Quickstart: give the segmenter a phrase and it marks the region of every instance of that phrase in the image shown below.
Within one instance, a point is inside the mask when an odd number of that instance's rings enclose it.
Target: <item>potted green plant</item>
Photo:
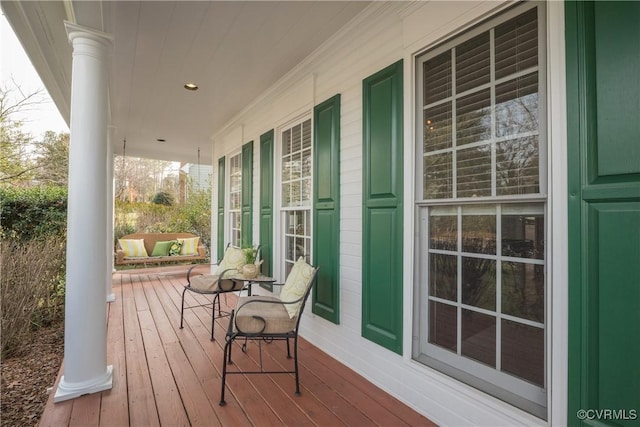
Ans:
[[[245,259],[245,265],[241,267],[241,272],[244,277],[249,279],[257,277],[262,260],[256,264],[256,260],[258,252],[258,248],[252,246],[250,247],[246,247],[242,249]]]

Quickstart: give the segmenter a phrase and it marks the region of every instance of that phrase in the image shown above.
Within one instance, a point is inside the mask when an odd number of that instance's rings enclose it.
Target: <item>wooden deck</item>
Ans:
[[[107,361],[114,366],[113,389],[53,405],[51,396],[40,422],[40,426],[217,426],[311,425],[324,426],[430,426],[434,424],[303,339],[299,348],[301,396],[294,396],[295,383],[292,374],[256,375],[230,375],[227,380],[226,406],[219,407],[224,335],[228,318],[217,321],[214,343],[210,341],[211,309],[198,308],[186,311],[184,329],[179,329],[180,315],[180,297],[186,269],[182,267],[169,267],[163,269],[124,271],[114,275],[114,290],[116,301],[108,305]],[[265,366],[289,366],[283,341],[262,345]],[[246,370],[257,367],[257,344],[250,342],[247,354],[235,350],[234,363]],[[192,305],[203,297],[189,293],[188,305]],[[236,297],[228,293],[226,303],[233,305]]]

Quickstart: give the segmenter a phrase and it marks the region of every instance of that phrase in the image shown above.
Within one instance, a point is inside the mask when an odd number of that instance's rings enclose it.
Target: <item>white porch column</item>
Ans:
[[[107,236],[106,237],[107,265],[106,284],[106,302],[112,302],[116,299],[112,289],[112,283],[113,273],[115,272],[114,263],[114,211],[115,207],[114,198],[114,154],[113,150],[114,140],[114,134],[115,128],[109,125],[107,137],[107,150],[106,163],[107,177],[106,182],[107,186],[105,195],[107,206],[106,210],[107,214],[106,229]]]
[[[107,175],[106,169],[108,110],[108,61],[112,40],[110,35],[65,22],[66,29],[73,48],[69,174],[65,327],[64,372],[53,400],[57,402],[112,388],[112,367],[106,365],[106,320],[105,279],[107,272],[106,240],[107,204],[105,195]]]

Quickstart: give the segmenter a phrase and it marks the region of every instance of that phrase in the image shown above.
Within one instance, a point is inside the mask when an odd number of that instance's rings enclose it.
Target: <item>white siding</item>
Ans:
[[[310,308],[306,311],[301,331],[305,338],[398,398],[441,425],[532,425],[546,423],[509,405],[411,360],[413,264],[414,136],[414,54],[467,27],[505,5],[491,2],[400,2],[374,3],[308,58],[287,74],[273,87],[229,123],[214,139],[214,160],[239,148],[240,144],[254,140],[254,242],[259,236],[259,136],[270,129],[276,129],[276,144],[278,127],[337,93],[341,93],[341,160],[340,325],[336,325],[312,314]],[[361,337],[362,259],[362,79],[401,59],[404,59],[405,113],[405,223],[404,248],[405,256],[404,309],[404,356],[400,356]],[[279,172],[276,169],[276,193]]]

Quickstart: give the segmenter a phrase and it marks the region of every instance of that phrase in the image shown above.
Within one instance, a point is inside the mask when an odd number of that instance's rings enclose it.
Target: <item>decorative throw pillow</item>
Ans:
[[[164,256],[168,256],[169,254],[170,248],[173,242],[174,241],[159,241],[155,243],[154,248],[151,255],[153,257]]]
[[[171,243],[169,251],[169,255],[172,256],[176,256],[180,255],[182,244],[179,240],[173,240],[175,241],[171,241]]]
[[[197,251],[199,241],[199,237],[195,237],[193,238],[177,239],[182,245],[180,255],[198,255],[198,249]]]
[[[123,250],[125,254],[125,257],[148,257],[148,255],[144,245],[144,239],[119,239],[118,241],[120,246]]]
[[[244,265],[245,261],[244,252],[240,248],[229,246],[226,250],[223,258],[218,267],[215,274],[217,275],[222,274],[222,272],[228,269],[238,269]]]
[[[306,291],[314,272],[314,268],[305,262],[304,258],[300,257],[294,265],[287,278],[284,286],[280,294],[281,301],[286,302],[291,302],[301,299]],[[294,318],[298,313],[298,311],[303,301],[299,301],[293,304],[286,304],[285,306],[289,314],[290,318]]]

